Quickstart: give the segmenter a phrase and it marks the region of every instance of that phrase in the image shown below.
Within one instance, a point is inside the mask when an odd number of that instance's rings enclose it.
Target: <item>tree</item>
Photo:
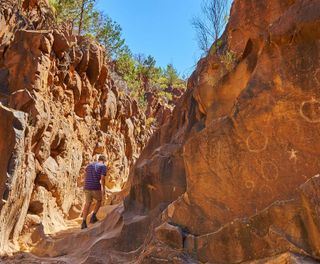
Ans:
[[[150,55],[146,58],[143,54],[139,54],[137,55],[136,56],[136,60],[138,64],[137,67],[137,71],[138,77],[144,89],[144,91],[148,91],[149,90],[152,83],[159,77],[161,71],[158,67],[154,66],[156,65],[156,60]]]
[[[55,9],[58,23],[70,22],[72,26],[72,30],[79,35],[84,35],[95,39],[105,47],[114,63],[116,72],[127,82],[130,93],[132,97],[136,98],[141,106],[145,105],[145,100],[144,96],[147,91],[153,90],[156,92],[162,92],[169,86],[176,86],[184,84],[179,78],[176,70],[171,63],[164,70],[156,66],[156,61],[154,57],[140,54],[134,56],[126,44],[122,36],[122,30],[120,26],[108,16],[94,7],[97,0],[49,0],[51,5]]]
[[[179,79],[179,75],[177,71],[174,67],[173,64],[168,64],[164,72],[164,76],[166,80],[166,85],[169,87],[173,87],[177,82],[178,84]]]
[[[72,30],[77,32],[78,35],[87,32],[90,27],[93,18],[96,11],[95,12],[94,6],[97,0],[80,0],[82,1],[76,0],[50,0],[49,3],[55,8],[58,23],[66,22],[71,24]]]
[[[78,12],[80,13],[77,23],[78,31],[78,35],[86,34],[86,33],[90,32],[91,24],[96,16],[97,12],[99,12],[94,9],[95,3],[96,5],[96,0],[82,0],[78,2],[79,8],[78,6],[79,10]]]
[[[226,24],[226,14],[227,8],[229,4],[227,0],[204,0],[204,1],[201,7],[202,12],[202,16],[197,16],[192,19],[192,24],[196,31],[199,48],[205,53],[208,53],[211,44],[217,42]]]
[[[81,35],[82,26],[83,26],[84,15],[84,11],[86,0],[82,0],[81,3],[80,12],[80,16],[78,30],[78,35]]]
[[[50,5],[55,9],[58,23],[70,23],[73,31],[77,33],[77,35],[85,35],[94,38],[103,45],[105,46],[110,55],[113,59],[117,58],[126,48],[125,41],[122,37],[122,30],[120,26],[108,16],[101,11],[95,8],[96,0],[49,0]]]
[[[133,56],[130,53],[129,48],[125,45],[125,41],[122,37],[122,29],[120,25],[114,21],[108,16],[101,12],[96,11],[93,14],[92,22],[89,31],[96,39],[100,43],[105,46],[111,57],[114,59],[118,58],[124,54]]]
[[[128,48],[126,48],[120,53],[115,61],[115,71],[127,82],[129,89],[133,92],[133,96],[135,96],[139,94],[138,90],[140,87],[137,76],[137,71],[136,66],[137,68],[137,63],[134,59],[131,52]]]

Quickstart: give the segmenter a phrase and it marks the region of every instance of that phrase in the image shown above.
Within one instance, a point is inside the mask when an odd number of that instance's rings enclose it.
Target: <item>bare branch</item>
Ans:
[[[204,53],[208,52],[212,43],[216,42],[220,37],[226,23],[225,19],[228,5],[228,0],[205,0],[203,3],[201,8],[202,12],[202,16],[197,16],[192,19],[192,24],[197,34],[197,38],[199,47]]]

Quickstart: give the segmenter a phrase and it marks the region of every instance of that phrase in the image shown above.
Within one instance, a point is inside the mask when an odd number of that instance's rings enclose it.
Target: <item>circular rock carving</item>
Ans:
[[[313,100],[303,102],[301,105],[300,109],[300,113],[303,118],[307,121],[311,123],[316,123],[320,122],[320,102],[314,99],[311,99]]]
[[[278,168],[273,162],[269,161],[267,162],[263,162],[261,165],[261,169],[263,178],[268,181],[273,181],[277,179],[279,174],[278,169]]]
[[[251,180],[247,180],[245,183],[245,187],[250,190],[253,190],[255,186],[254,182]]]
[[[265,150],[268,144],[268,138],[262,133],[258,131],[254,131],[253,130],[247,139],[247,147],[250,152],[254,152],[257,153],[261,152]]]

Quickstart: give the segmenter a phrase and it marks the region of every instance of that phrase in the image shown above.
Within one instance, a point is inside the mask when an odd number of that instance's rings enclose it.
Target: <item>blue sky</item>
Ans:
[[[123,35],[127,44],[134,54],[141,53],[154,56],[157,62],[158,66],[165,67],[168,63],[172,63],[177,69],[181,75],[189,75],[192,71],[201,54],[196,42],[195,34],[190,21],[194,15],[200,14],[200,6],[201,0],[99,0],[97,7],[104,12],[121,25],[123,31]]]

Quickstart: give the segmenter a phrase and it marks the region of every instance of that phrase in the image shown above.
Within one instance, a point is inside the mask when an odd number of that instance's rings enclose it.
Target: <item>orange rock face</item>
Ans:
[[[130,168],[140,152],[151,132],[145,125],[145,115],[137,108],[137,103],[126,94],[111,69],[104,48],[94,42],[84,38],[74,36],[66,30],[54,29],[50,22],[51,12],[45,1],[24,1],[19,11],[14,1],[1,1],[0,12],[0,133],[0,193],[1,197],[0,214],[0,253],[9,252],[17,248],[19,233],[27,233],[40,223],[45,234],[56,232],[65,227],[65,219],[78,217],[81,211],[83,168],[99,154],[104,153],[108,158],[109,171],[108,186],[111,190],[121,190],[128,178]]]
[[[319,106],[319,37],[320,1],[236,1],[233,4],[229,23],[222,38],[223,43],[215,53],[214,48],[207,57],[200,61],[196,70],[189,80],[188,90],[176,108],[172,118],[151,140],[138,162],[133,173],[131,194],[127,199],[127,207],[143,210],[158,208],[171,203],[162,218],[184,228],[186,235],[196,236],[194,246],[190,251],[190,243],[185,250],[193,253],[194,258],[204,263],[237,263],[265,258],[287,252],[311,256],[318,260],[320,249],[318,239],[319,230],[318,193],[319,184],[317,175],[320,169],[319,158],[320,148],[318,137],[320,117]]]
[[[86,232],[81,232],[56,240],[44,239],[33,251],[40,257],[51,256],[50,262],[71,260],[82,263],[314,263],[320,259],[320,187],[319,164],[320,98],[319,90],[320,80],[320,2],[316,0],[269,0],[252,1],[234,0],[230,18],[220,46],[211,50],[207,56],[199,61],[197,68],[189,79],[187,91],[179,100],[173,113],[151,138],[130,173],[130,192],[125,201],[124,212],[117,208],[100,224]],[[1,229],[1,241],[7,241],[13,229],[13,239],[19,235],[19,223],[39,223],[39,214],[49,233],[53,221],[42,216],[60,210],[62,216],[73,205],[63,188],[74,189],[76,176],[67,167],[71,165],[78,170],[92,153],[104,151],[104,143],[94,145],[97,139],[93,127],[101,127],[99,134],[108,139],[109,127],[123,133],[125,141],[116,141],[118,149],[125,149],[126,157],[138,152],[132,137],[136,138],[135,119],[127,116],[138,112],[135,104],[128,99],[119,102],[117,90],[108,78],[108,67],[101,63],[100,47],[80,39],[75,40],[61,32],[18,31],[6,50],[3,63],[0,77],[5,80],[3,90],[11,96],[2,100],[21,112],[14,111],[2,106],[1,114],[7,116],[5,125],[16,129],[0,130],[0,134],[8,138],[8,144],[0,144],[0,149],[6,152],[5,160],[10,161],[10,152],[16,153],[10,182],[0,186],[1,192],[7,195],[1,210],[1,223],[9,228]],[[21,193],[32,202],[12,202],[18,196],[12,188],[20,188],[18,169],[31,175],[23,182],[25,190],[35,180],[34,192]],[[19,50],[33,43],[31,52],[24,51],[26,62],[33,56],[35,63],[30,67],[28,76],[26,69],[8,61],[9,57],[20,58]],[[16,203],[22,208],[19,220],[9,218]],[[25,87],[20,79],[13,87],[14,79],[10,76],[25,76]],[[66,54],[70,54],[72,65],[65,70]],[[58,169],[69,173],[67,177],[52,173]],[[121,108],[130,110],[123,115],[118,115]],[[6,172],[5,165],[1,163],[0,172]],[[67,99],[69,94],[74,95],[70,104]],[[65,47],[76,47],[71,51],[66,52]],[[81,247],[75,246],[76,241],[81,241]],[[55,102],[48,104],[48,96]],[[93,69],[100,69],[98,76]],[[121,159],[118,164],[127,164]],[[28,156],[20,150],[27,150]],[[59,117],[55,119],[51,113]]]

